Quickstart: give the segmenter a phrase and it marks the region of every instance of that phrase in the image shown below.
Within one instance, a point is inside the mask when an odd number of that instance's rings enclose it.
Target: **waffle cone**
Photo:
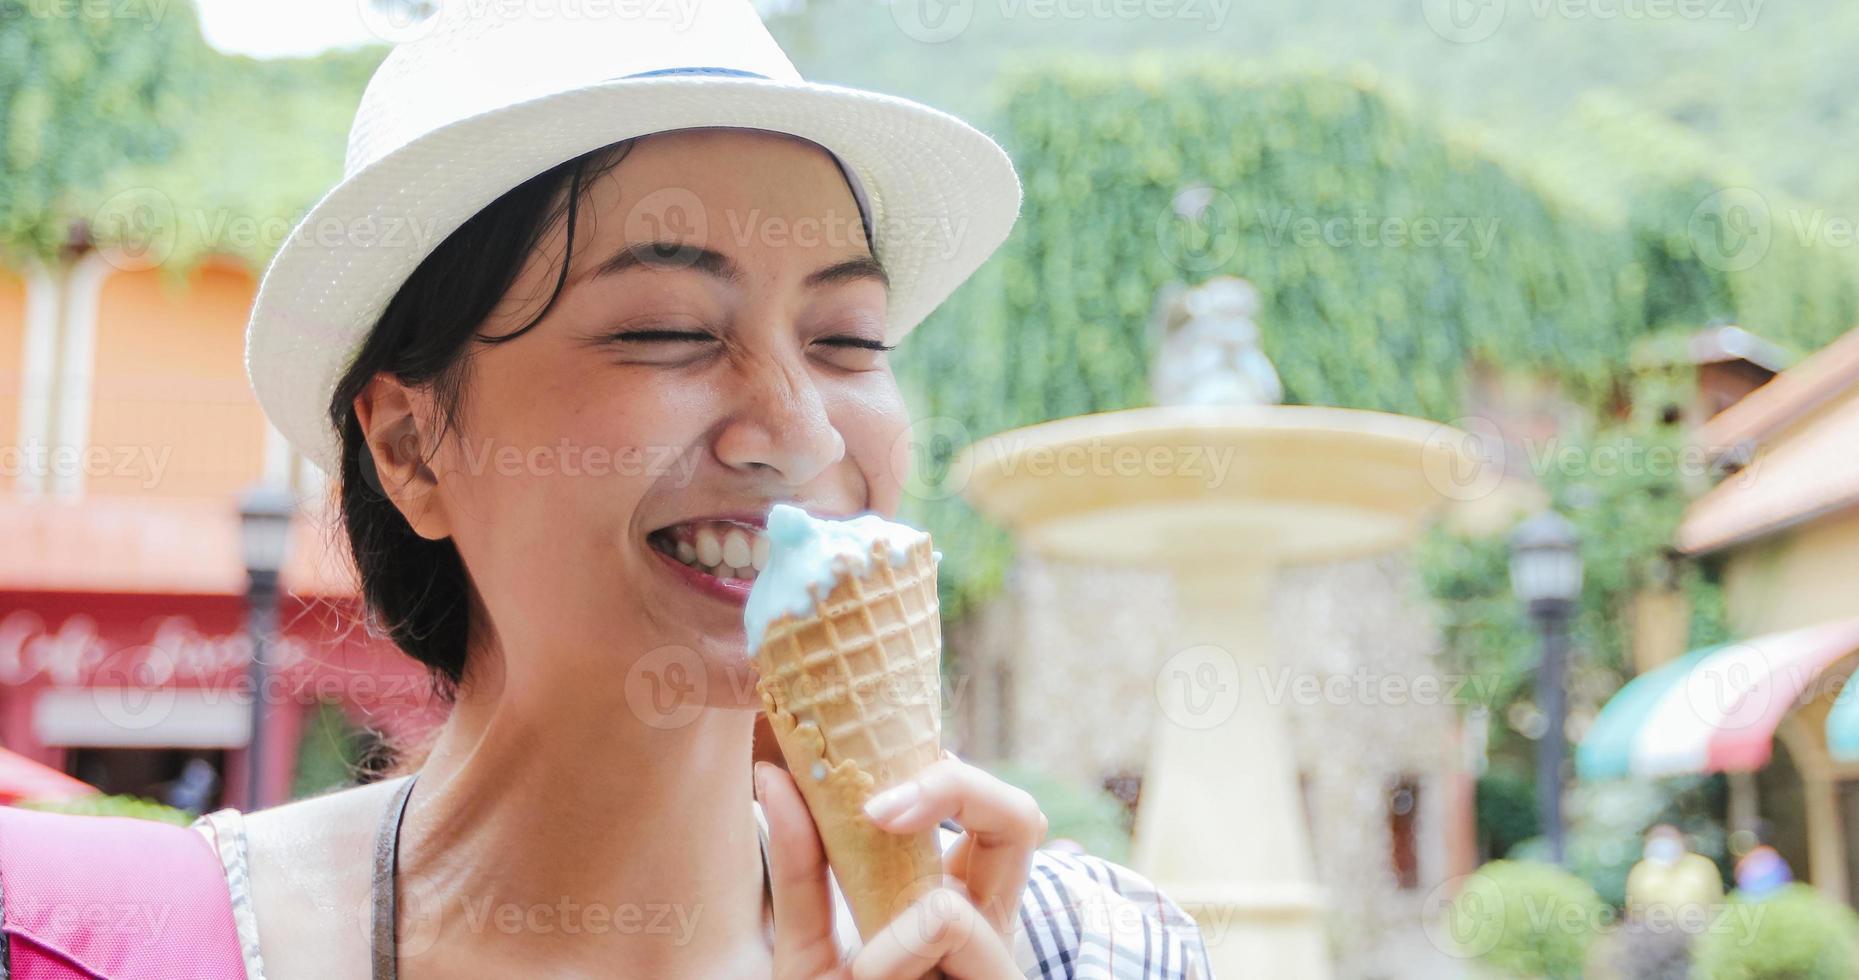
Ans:
[[[941,629],[936,590],[936,559],[927,537],[912,547],[903,563],[893,566],[882,544],[877,544],[865,576],[841,575],[833,591],[817,599],[813,616],[785,616],[770,624],[753,661],[760,676],[756,686],[781,752],[819,831],[830,866],[862,939],[867,940],[942,877],[941,854],[935,826],[913,834],[896,834],[878,827],[862,811],[869,796],[906,780],[940,758],[940,675]]]

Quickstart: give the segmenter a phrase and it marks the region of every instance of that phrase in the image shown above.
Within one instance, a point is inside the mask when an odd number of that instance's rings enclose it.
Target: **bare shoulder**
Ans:
[[[368,938],[374,837],[390,797],[404,779],[393,779],[336,791],[247,814],[244,818],[253,904],[267,980],[291,980],[298,977],[365,977],[369,975]]]

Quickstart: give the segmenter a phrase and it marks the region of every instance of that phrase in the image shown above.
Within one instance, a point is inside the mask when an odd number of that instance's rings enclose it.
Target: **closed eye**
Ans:
[[[656,329],[658,330],[638,330],[617,332],[611,335],[611,339],[618,341],[641,342],[649,343],[656,342],[701,342],[715,340],[713,336],[705,332]]]
[[[866,338],[851,336],[833,336],[821,338],[816,342],[833,346],[855,348],[883,352],[893,351],[897,345],[887,345],[879,341]]]

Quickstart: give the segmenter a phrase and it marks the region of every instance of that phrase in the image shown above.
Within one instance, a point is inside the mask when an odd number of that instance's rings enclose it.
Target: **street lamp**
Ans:
[[[1510,578],[1515,594],[1524,605],[1538,631],[1541,653],[1537,684],[1538,704],[1548,724],[1538,745],[1538,786],[1540,818],[1553,860],[1559,864],[1564,859],[1564,829],[1561,814],[1561,775],[1564,753],[1564,729],[1567,710],[1565,676],[1568,647],[1568,625],[1580,597],[1582,580],[1580,541],[1573,523],[1552,509],[1525,520],[1513,533],[1510,543]]]
[[[280,573],[288,552],[290,524],[296,501],[287,489],[263,482],[248,489],[240,498],[240,531],[242,555],[247,575],[247,631],[252,643],[252,659],[248,669],[254,696],[248,745],[247,812],[261,809],[266,802],[263,796],[264,762],[263,736],[267,712],[265,694],[268,683],[270,646],[277,627]]]

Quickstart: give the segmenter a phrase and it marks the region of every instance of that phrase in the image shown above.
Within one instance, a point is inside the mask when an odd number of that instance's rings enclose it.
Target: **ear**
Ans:
[[[438,478],[425,461],[434,451],[428,425],[430,399],[428,391],[409,387],[391,373],[378,373],[355,399],[354,407],[377,480],[376,490],[391,498],[416,533],[429,540],[439,540],[451,535],[449,516],[438,493]]]

